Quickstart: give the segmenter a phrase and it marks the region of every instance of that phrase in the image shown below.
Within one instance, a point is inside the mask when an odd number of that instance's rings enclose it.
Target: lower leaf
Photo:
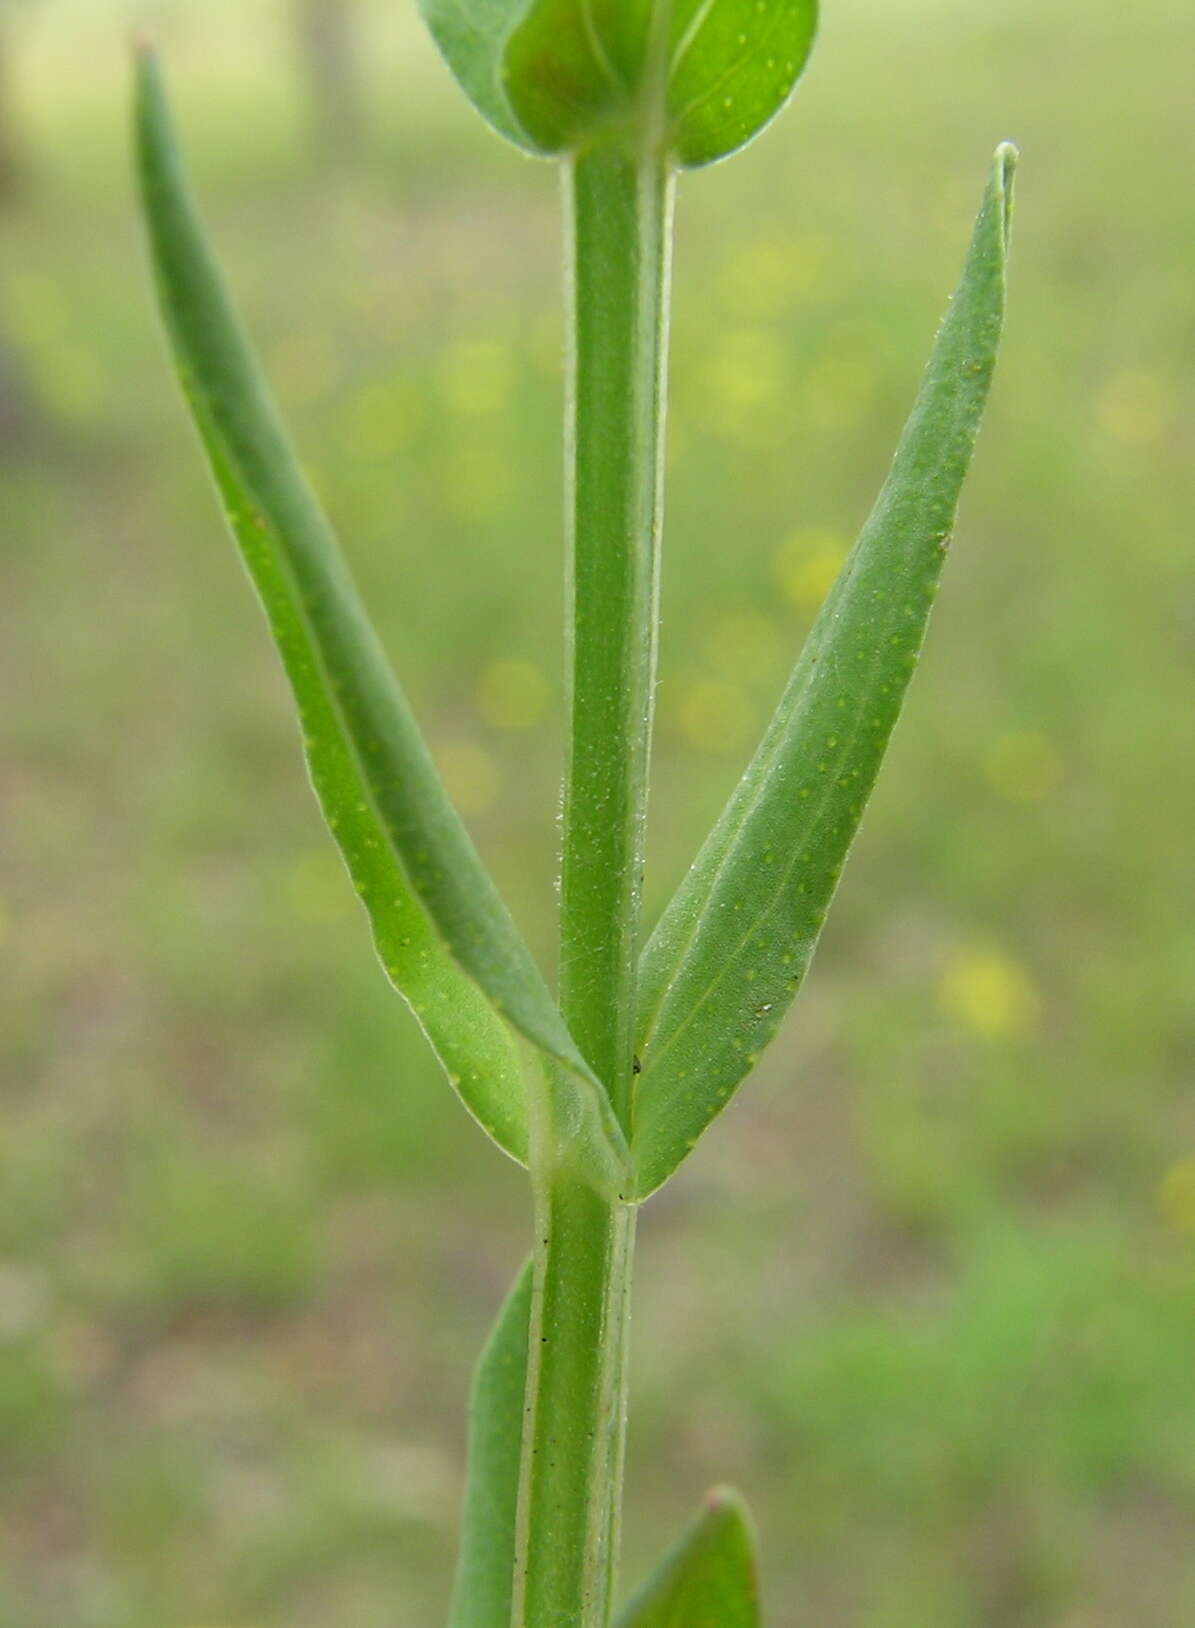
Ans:
[[[760,1628],[757,1549],[752,1521],[742,1498],[730,1488],[713,1489],[696,1520],[626,1607],[618,1620],[617,1628]]]
[[[532,1262],[528,1260],[511,1290],[479,1360],[470,1397],[468,1468],[461,1540],[448,1628],[509,1628],[512,1609],[513,1572],[532,1285]]]

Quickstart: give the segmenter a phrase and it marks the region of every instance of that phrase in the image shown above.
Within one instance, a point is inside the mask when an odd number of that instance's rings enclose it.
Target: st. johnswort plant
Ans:
[[[1003,313],[1013,149],[998,149],[959,282],[881,494],[820,613],[755,756],[673,899],[644,943],[640,907],[656,655],[671,228],[677,174],[724,158],[756,135],[787,101],[814,43],[817,0],[420,0],[428,26],[458,81],[489,125],[527,152],[560,161],[566,210],[569,663],[558,992],[550,992],[446,793],[318,504],[307,487],[226,295],[186,186],[153,53],[139,51],[136,118],[139,173],[159,298],[183,386],[234,536],[267,617],[296,700],[312,785],[370,921],[384,970],[414,1011],[452,1084],[480,1125],[530,1176],[535,1241],[480,1360],[472,1396],[469,1474],[450,1628],[606,1628],[614,1613],[624,1453],[628,1303],[637,1208],[672,1175],[771,1040],[802,981],[918,657],[993,370]],[[751,1525],[738,1496],[719,1490],[617,1620],[625,1628],[751,1628],[760,1621]]]

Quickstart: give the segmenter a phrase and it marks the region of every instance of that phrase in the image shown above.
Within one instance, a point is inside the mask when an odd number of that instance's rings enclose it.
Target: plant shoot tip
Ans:
[[[1006,187],[1010,185],[1020,157],[1019,149],[1014,142],[1006,140],[997,145],[994,157],[996,163],[1000,169],[1002,183]]]

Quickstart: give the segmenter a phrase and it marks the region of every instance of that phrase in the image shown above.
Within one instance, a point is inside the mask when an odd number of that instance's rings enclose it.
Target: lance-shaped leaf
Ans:
[[[527,1159],[527,1105],[516,1030],[562,1067],[575,1099],[573,1124],[598,1178],[618,1179],[622,1138],[603,1092],[577,1051],[555,1003],[448,798],[320,509],[302,477],[222,286],[186,186],[153,54],[142,50],[138,64],[137,133],[142,197],[161,306],[182,382],[233,532],[273,632],[298,707],[311,777],[323,811],[370,917],[379,954],[390,978],[409,1001],[459,1093],[486,1130],[517,1160]]]
[[[683,166],[704,165],[741,147],[765,126],[785,104],[807,60],[817,25],[817,0],[420,0],[423,15],[444,57],[474,105],[495,129],[531,153],[552,154],[573,151],[593,142],[624,139],[632,147],[659,146]]]
[[[991,379],[1003,316],[1014,150],[998,150],[958,290],[944,320],[921,388],[881,495],[821,612],[760,748],[644,950],[637,1052],[641,1065],[635,1100],[632,1145],[640,1198],[654,1190],[685,1156],[771,1039],[808,968],[826,913],[919,655]]]
[[[759,1628],[760,1616],[756,1544],[750,1517],[742,1500],[732,1489],[718,1488],[709,1494],[701,1514],[617,1619],[617,1628]]]
[[[518,1498],[532,1291],[532,1262],[528,1259],[504,1305],[478,1362],[470,1398],[468,1468],[461,1538],[448,1628],[510,1628]]]

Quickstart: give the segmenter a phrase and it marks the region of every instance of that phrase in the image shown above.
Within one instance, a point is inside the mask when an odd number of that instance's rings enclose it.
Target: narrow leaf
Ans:
[[[998,150],[960,284],[939,334],[925,377],[881,495],[822,610],[760,748],[647,945],[643,956],[638,1051],[640,1062],[632,1144],[640,1198],[654,1190],[680,1163],[771,1039],[808,968],[826,913],[917,662],[991,379],[1003,316],[1014,150]]]
[[[510,1628],[516,1528],[532,1287],[532,1262],[528,1259],[503,1307],[477,1365],[470,1399],[468,1469],[461,1537],[449,1628]]]
[[[721,1488],[710,1493],[701,1514],[618,1618],[617,1628],[760,1628],[757,1555],[754,1534],[747,1508],[734,1490]]]
[[[617,1163],[620,1135],[603,1093],[581,1058],[537,969],[449,800],[319,507],[302,477],[211,258],[178,158],[159,70],[151,53],[142,51],[138,63],[136,120],[142,197],[162,312],[174,349],[177,368],[241,554],[270,624],[298,707],[313,786],[373,925],[375,942],[389,977],[408,999],[459,1092],[484,1128],[516,1159],[526,1159],[527,1105],[516,1040],[503,1018],[550,1058],[562,1063],[577,1098],[577,1120],[607,1161]]]

